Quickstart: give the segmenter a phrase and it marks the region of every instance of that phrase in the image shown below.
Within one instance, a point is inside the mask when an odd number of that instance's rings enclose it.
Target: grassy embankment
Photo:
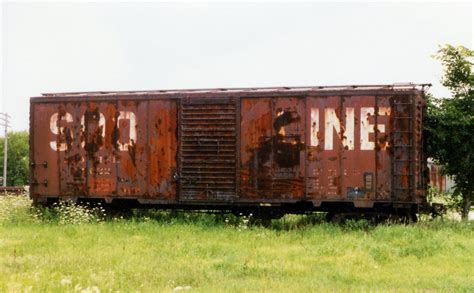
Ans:
[[[27,199],[0,199],[0,291],[81,291],[86,292],[131,291],[152,292],[190,289],[194,291],[289,291],[298,292],[324,290],[420,290],[474,291],[474,224],[448,221],[425,221],[412,225],[381,225],[374,227],[362,222],[351,222],[343,226],[321,223],[318,217],[292,216],[273,222],[270,228],[249,226],[246,220],[223,216],[157,213],[152,217],[137,216],[131,219],[111,219],[97,222],[98,217],[80,209],[59,208],[55,211],[31,211]]]

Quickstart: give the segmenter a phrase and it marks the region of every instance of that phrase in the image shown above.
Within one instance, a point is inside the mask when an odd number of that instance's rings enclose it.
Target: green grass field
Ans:
[[[124,219],[111,219],[97,223],[69,224],[60,222],[56,218],[27,209],[28,202],[12,204],[12,200],[2,206],[11,210],[0,215],[0,292],[48,292],[52,291],[101,292],[169,292],[183,290],[206,292],[239,291],[274,291],[278,292],[331,291],[335,290],[350,291],[409,290],[474,291],[474,226],[472,222],[466,223],[447,221],[425,221],[412,225],[388,225],[370,226],[363,222],[354,222],[341,226],[322,223],[317,216],[290,216],[273,222],[271,227],[249,226],[245,220],[223,216],[161,213]]]

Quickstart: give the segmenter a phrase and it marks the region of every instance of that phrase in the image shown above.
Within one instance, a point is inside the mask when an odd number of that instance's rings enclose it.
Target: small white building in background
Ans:
[[[442,170],[443,167],[439,165],[435,164],[431,158],[428,158],[429,180],[429,185],[433,187],[436,187],[439,191],[444,192],[450,192],[454,190],[454,186],[455,184],[453,179],[449,176],[443,175]]]

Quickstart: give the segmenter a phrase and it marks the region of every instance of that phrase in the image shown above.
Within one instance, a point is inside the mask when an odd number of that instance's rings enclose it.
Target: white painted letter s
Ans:
[[[59,126],[58,123],[58,113],[55,113],[51,116],[50,121],[50,129],[53,134],[58,135],[62,133],[64,129],[64,127]],[[54,141],[50,141],[50,147],[55,151],[65,151],[67,148],[66,143],[60,143],[59,146],[59,150],[58,148],[58,144],[56,140],[52,140]],[[61,118],[61,120],[68,122],[73,122],[73,118],[71,114],[67,112]]]

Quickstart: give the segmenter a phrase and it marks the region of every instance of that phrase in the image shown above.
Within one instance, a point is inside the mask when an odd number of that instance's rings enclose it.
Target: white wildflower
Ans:
[[[63,286],[70,285],[72,282],[71,278],[64,277],[66,278],[62,278],[60,281],[60,284]]]
[[[190,290],[192,287],[188,285],[184,286],[178,286],[173,289],[173,292],[177,292],[186,290]]]

